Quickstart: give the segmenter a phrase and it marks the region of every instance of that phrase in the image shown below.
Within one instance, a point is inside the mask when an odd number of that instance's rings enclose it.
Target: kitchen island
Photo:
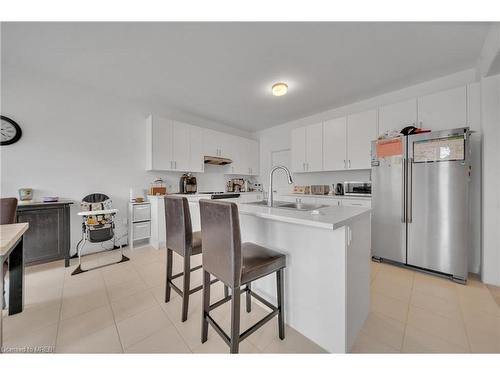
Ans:
[[[345,353],[349,352],[369,312],[370,296],[370,259],[371,237],[370,209],[357,207],[327,207],[319,209],[315,215],[311,212],[251,205],[235,201],[239,206],[242,241],[248,241],[272,248],[287,255],[287,266],[285,270],[285,319],[286,323],[328,351],[334,353]],[[275,302],[276,290],[275,278],[271,275],[252,283],[252,288],[269,300]],[[193,226],[193,230],[200,230],[198,198],[193,197],[189,199]]]
[[[238,203],[242,241],[248,241],[277,250],[287,255],[287,266],[285,270],[285,322],[329,352],[338,353],[349,352],[369,312],[370,296],[371,220],[370,209],[364,207],[326,206],[315,211],[301,211],[294,209],[272,208],[262,205],[249,204],[240,198],[225,200]],[[164,198],[149,196],[152,207],[158,206],[157,215],[152,214],[152,226],[158,229],[158,240],[155,247],[162,248],[165,242]],[[276,288],[275,277],[271,275],[252,283],[252,288],[275,304]],[[200,230],[199,200],[208,197],[201,195],[188,195],[193,231]]]

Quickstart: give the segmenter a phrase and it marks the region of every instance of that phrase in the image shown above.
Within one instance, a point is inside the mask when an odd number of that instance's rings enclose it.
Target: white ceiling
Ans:
[[[2,23],[2,62],[98,89],[110,93],[158,106],[164,106],[250,131],[266,128],[352,102],[475,66],[488,26],[484,23]],[[271,97],[271,84],[282,80],[289,84],[289,94],[283,97]]]

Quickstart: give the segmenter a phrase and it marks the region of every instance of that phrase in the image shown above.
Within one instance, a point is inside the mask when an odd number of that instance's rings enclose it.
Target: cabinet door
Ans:
[[[17,213],[17,222],[25,222],[29,223],[29,228],[25,234],[23,239],[24,249],[24,261],[26,264],[41,263],[63,258],[64,256],[64,231],[65,227],[64,222],[64,208],[45,208],[43,209],[24,210]]]
[[[323,125],[323,169],[326,171],[342,170],[347,168],[346,159],[347,159],[346,152],[346,131],[347,117],[338,118],[326,121]]]
[[[147,120],[151,122],[148,124],[151,128],[151,137],[150,141],[152,146],[151,149],[151,169],[156,170],[170,170],[173,168],[172,159],[172,130],[173,126],[172,121],[164,118],[151,116]]]
[[[227,173],[234,174],[245,175],[249,174],[249,170],[247,158],[247,151],[248,147],[247,143],[247,139],[241,137],[233,136],[227,136],[226,141],[227,145],[222,149],[224,157],[229,157],[232,161],[231,165],[230,163]]]
[[[323,127],[322,123],[306,126],[306,171],[308,172],[323,171]]]
[[[416,126],[417,120],[417,99],[412,99],[410,100],[396,103],[380,107],[379,110],[379,120],[378,135],[383,135],[386,131],[395,129],[399,131],[408,126]]]
[[[189,130],[190,138],[190,166],[189,170],[192,172],[204,172],[204,166],[203,143],[203,133],[202,129],[194,126],[191,126]]]
[[[186,124],[175,121],[173,124],[172,151],[173,169],[181,171],[189,171],[190,167],[190,137],[189,130],[190,126]]]
[[[249,140],[248,147],[247,157],[249,162],[250,173],[249,174],[254,176],[259,174],[259,163],[260,157],[259,159],[260,151],[259,142],[254,140]]]
[[[215,157],[219,156],[220,150],[220,133],[210,129],[203,129],[203,138],[204,156],[211,156]]]
[[[418,121],[420,127],[431,129],[432,131],[452,129],[462,127],[467,125],[467,109],[466,86],[456,88],[428,95],[418,98]]]
[[[235,155],[241,153],[241,150],[234,149],[235,143],[239,143],[239,139],[242,137],[239,137],[224,133],[218,133],[219,141],[219,156],[222,157],[232,159],[239,156]]]
[[[349,115],[347,119],[347,165],[349,169],[371,169],[371,141],[376,139],[377,110],[370,110],[363,112]]]
[[[306,127],[294,129],[291,132],[291,162],[292,172],[305,172],[306,154]]]

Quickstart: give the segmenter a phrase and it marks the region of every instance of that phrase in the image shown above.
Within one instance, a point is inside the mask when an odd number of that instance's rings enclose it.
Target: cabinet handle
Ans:
[[[170,169],[173,169],[173,163],[174,162],[170,161]]]
[[[351,160],[349,160],[348,163],[349,168],[351,168]]]

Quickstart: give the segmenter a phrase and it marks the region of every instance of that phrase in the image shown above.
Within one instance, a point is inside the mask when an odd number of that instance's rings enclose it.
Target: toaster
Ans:
[[[311,185],[310,188],[310,194],[317,195],[328,195],[330,191],[330,189],[329,185]]]

